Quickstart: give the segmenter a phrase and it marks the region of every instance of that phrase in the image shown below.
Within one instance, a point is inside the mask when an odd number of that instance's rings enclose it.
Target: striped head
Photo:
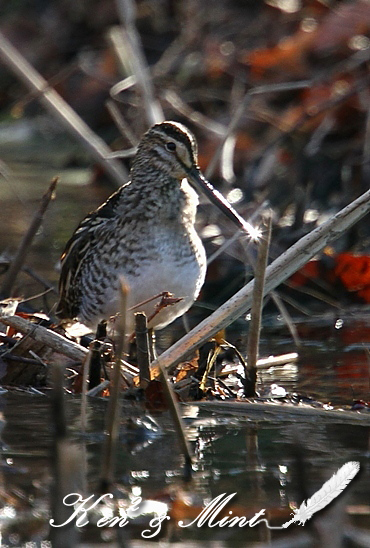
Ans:
[[[141,141],[131,169],[132,181],[147,182],[147,176],[152,181],[156,179],[160,185],[169,178],[176,179],[180,182],[186,178],[196,191],[201,192],[240,228],[248,234],[254,241],[260,237],[260,232],[243,219],[232,207],[227,201],[205,178],[201,172],[197,163],[197,143],[192,133],[182,124],[170,121],[166,121],[155,125],[145,133]],[[164,177],[158,179],[149,175],[161,173]]]
[[[142,176],[144,164],[147,169],[152,168],[179,180],[189,177],[192,171],[198,170],[197,161],[197,143],[192,133],[183,125],[179,123],[170,121],[166,121],[155,125],[146,132],[139,144],[138,150],[133,162],[131,171],[133,179]]]

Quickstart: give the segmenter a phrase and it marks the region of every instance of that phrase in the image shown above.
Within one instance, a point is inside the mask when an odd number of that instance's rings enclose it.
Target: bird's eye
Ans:
[[[166,145],[165,144],[167,150],[173,152],[176,150],[176,144],[173,142],[167,142]]]

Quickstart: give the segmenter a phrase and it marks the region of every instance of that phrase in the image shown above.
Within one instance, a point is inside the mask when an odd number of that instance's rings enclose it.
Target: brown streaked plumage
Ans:
[[[188,181],[199,173],[197,165],[197,147],[194,137],[183,125],[172,122],[165,122],[154,126],[145,134],[140,143],[131,168],[131,181],[120,188],[103,204],[82,221],[69,241],[62,256],[62,267],[59,287],[60,297],[56,313],[61,319],[72,320],[76,319],[94,329],[100,320],[116,313],[119,309],[118,296],[119,277],[122,273],[130,285],[129,306],[133,306],[161,292],[168,291],[183,299],[179,303],[166,307],[153,318],[150,327],[160,329],[188,310],[198,295],[204,281],[206,266],[205,251],[194,226],[198,197]],[[155,303],[151,302],[139,308],[150,316],[153,312]]]
[[[60,296],[56,314],[62,319],[69,320],[76,319],[94,329],[99,321],[113,315],[119,310],[118,293],[119,278],[123,274],[130,287],[128,306],[132,307],[162,292],[169,292],[182,299],[177,303],[162,309],[149,323],[150,328],[160,329],[188,310],[198,295],[204,281],[206,269],[206,258],[204,248],[195,228],[195,220],[198,197],[192,186],[201,191],[241,228],[253,238],[257,238],[260,233],[239,216],[225,199],[202,175],[197,164],[197,145],[193,135],[184,125],[174,122],[165,122],[155,125],[143,136],[132,164],[131,181],[120,188],[103,204],[82,221],[69,241],[62,257],[62,267],[59,286]],[[153,316],[154,306],[152,300],[135,311],[145,311],[148,317]]]

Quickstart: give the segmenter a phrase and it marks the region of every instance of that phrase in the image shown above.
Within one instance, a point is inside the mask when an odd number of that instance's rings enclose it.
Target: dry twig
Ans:
[[[56,176],[50,184],[45,194],[43,196],[39,208],[34,215],[30,225],[22,240],[5,276],[1,290],[1,294],[2,298],[6,298],[10,297],[13,289],[16,278],[24,263],[32,242],[43,220],[44,215],[51,200],[54,198],[56,186],[59,180]]]
[[[248,378],[245,379],[244,392],[246,397],[254,396],[256,391],[255,389],[257,377],[257,365],[260,334],[262,313],[264,292],[265,275],[268,257],[271,234],[272,218],[270,213],[266,220],[266,233],[259,243],[257,261],[256,263],[251,312],[251,319],[249,327],[247,351],[248,361],[247,368]]]
[[[119,161],[108,158],[111,150],[101,138],[97,136],[77,114],[49,84],[0,32],[0,56],[3,61],[20,79],[30,90],[36,92],[39,96],[41,101],[50,112],[55,115],[65,128],[78,138],[82,144],[93,156],[102,167],[112,178],[119,186],[127,181],[127,172],[123,166]]]
[[[102,464],[102,472],[100,482],[100,489],[102,493],[108,492],[114,479],[114,471],[117,443],[119,434],[120,410],[120,401],[121,371],[121,360],[126,344],[126,327],[127,305],[127,299],[129,288],[122,276],[120,285],[121,305],[121,313],[117,322],[118,334],[118,339],[114,367],[111,382],[110,395],[106,419],[107,423],[107,436],[103,447]]]
[[[164,120],[164,116],[159,102],[155,97],[150,72],[142,49],[140,37],[137,31],[135,21],[136,10],[133,0],[117,0],[117,8],[122,26],[121,33],[122,33],[120,46],[117,51],[120,59],[120,49],[123,48],[130,52],[129,58],[131,63],[133,73],[142,95],[146,116],[150,126]]]
[[[188,479],[191,477],[192,469],[192,462],[191,449],[185,433],[184,427],[178,402],[172,386],[165,368],[159,364],[160,377],[173,422],[180,444],[181,450],[185,458],[185,478]]]
[[[316,421],[320,418],[330,423],[359,425],[370,426],[370,418],[369,413],[364,413],[353,411],[337,409],[332,409],[316,408],[309,405],[305,406],[301,405],[294,405],[287,403],[262,402],[226,401],[204,401],[195,403],[199,407],[214,412],[230,413],[234,415],[248,416],[251,419],[272,421],[270,420],[288,421],[297,420]],[[190,405],[194,405],[193,401]]]
[[[328,242],[336,239],[370,211],[370,190],[369,190],[340,211],[334,216],[298,241],[266,268],[265,295],[274,289],[300,268],[325,246]],[[194,351],[221,329],[229,325],[250,309],[254,282],[251,281],[209,317],[198,325],[168,349],[156,360],[152,363],[152,367],[161,366],[165,368],[175,367],[184,357],[188,353]]]
[[[28,335],[36,341],[40,342],[48,346],[57,352],[79,362],[83,361],[88,353],[87,349],[67,339],[61,335],[42,326],[31,322],[18,316],[0,315],[0,322],[15,329],[20,332]]]
[[[139,367],[140,387],[144,390],[150,381],[150,369],[149,348],[149,344],[148,329],[146,316],[143,312],[139,312],[135,314],[135,329],[136,339],[137,359],[137,363]]]

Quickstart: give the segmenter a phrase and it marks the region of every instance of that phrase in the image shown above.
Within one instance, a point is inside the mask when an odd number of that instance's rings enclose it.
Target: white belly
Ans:
[[[204,249],[199,239],[199,246],[197,247],[198,257],[193,256],[184,258],[180,261],[172,254],[169,246],[162,248],[158,246],[156,259],[149,262],[144,262],[135,274],[128,274],[122,268],[122,274],[129,286],[128,307],[130,309],[129,322],[133,322],[133,313],[138,312],[145,312],[149,327],[161,329],[186,312],[198,296],[205,279],[206,269],[206,257]],[[112,316],[120,310],[119,297],[115,291],[114,293],[107,294],[106,306],[104,317]],[[160,294],[168,292],[181,299],[178,303],[169,305],[157,311],[156,306],[161,300]],[[142,305],[143,301],[148,301]]]
[[[134,312],[144,311],[149,319],[153,316],[148,326],[160,329],[187,311],[197,297],[203,284],[205,275],[205,266],[200,267],[196,261],[189,262],[180,266],[168,261],[165,263],[153,263],[142,269],[139,276],[132,277],[128,277],[127,280],[130,287],[129,307],[135,307]],[[155,297],[164,292],[170,292],[174,297],[182,299],[177,303],[169,305],[156,313],[156,304],[160,302],[160,297]],[[148,303],[141,305],[139,303],[151,299]]]

